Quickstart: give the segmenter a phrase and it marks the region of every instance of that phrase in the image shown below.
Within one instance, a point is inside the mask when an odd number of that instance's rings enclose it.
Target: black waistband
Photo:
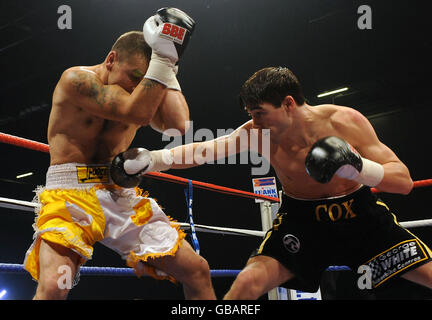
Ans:
[[[371,192],[370,187],[364,186],[354,192],[343,196],[330,198],[307,200],[293,198],[284,194],[282,198],[282,205],[278,212],[290,215],[298,215],[304,218],[309,218],[313,217],[316,220],[322,221],[324,216],[328,217],[332,220],[338,220],[343,217],[347,216],[358,215],[367,206],[372,203],[375,204],[376,200],[375,195]]]

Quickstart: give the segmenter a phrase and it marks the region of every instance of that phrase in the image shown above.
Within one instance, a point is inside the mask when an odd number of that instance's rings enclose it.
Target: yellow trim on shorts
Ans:
[[[424,254],[427,256],[429,256],[429,258],[432,258],[432,250],[421,240],[414,234],[406,228],[403,226],[401,226],[396,217],[396,216],[384,202],[378,200],[376,203],[381,206],[385,207],[390,213],[393,217],[394,223],[396,224],[403,229],[404,229],[412,236],[422,244],[422,245],[426,250],[428,254]]]
[[[272,232],[271,228],[267,233],[264,240],[263,241],[260,246],[258,250],[258,254],[261,254],[264,246],[267,240],[268,240],[272,233]]]
[[[140,226],[145,224],[152,218],[153,214],[153,213],[150,200],[146,198],[142,198],[133,208],[135,215],[131,216],[130,217],[130,218],[135,225]]]
[[[432,250],[420,239],[410,231],[406,228],[400,225],[394,213],[389,212],[393,215],[394,221],[397,225],[407,231],[412,236],[422,244],[422,248],[423,246],[426,250],[428,254],[425,254],[427,256],[432,257]],[[424,251],[422,252],[424,253]]]
[[[273,230],[277,230],[280,225],[281,225],[283,216],[282,217],[282,213],[277,213],[276,218],[273,223],[273,227],[270,229],[268,231],[257,252],[259,254],[261,254],[262,251],[265,244],[265,243],[271,235]],[[277,220],[277,224],[276,222]]]
[[[407,231],[410,234],[421,243],[424,248],[425,248],[427,252],[429,257],[432,257],[432,250],[420,239],[410,231],[406,228],[400,225],[395,214],[391,212],[391,211],[387,205],[384,202],[380,201],[376,201],[377,204],[385,207],[389,212],[389,213],[393,215],[394,222],[400,227]]]
[[[383,206],[389,211],[391,210],[389,208],[384,202],[380,201],[376,201],[376,204]]]
[[[162,275],[158,275],[155,268],[147,263],[149,259],[155,259],[167,256],[174,256],[180,247],[182,241],[186,236],[186,234],[181,228],[177,221],[168,216],[171,223],[171,227],[175,228],[178,234],[178,237],[176,243],[171,250],[167,252],[159,253],[150,253],[142,255],[136,255],[132,250],[126,259],[126,264],[130,267],[134,269],[137,276],[140,277],[144,274],[147,274],[154,278],[158,280],[168,280],[173,283],[177,283],[177,280],[173,277],[169,275],[164,276]],[[139,262],[143,263],[139,266]]]
[[[428,253],[429,257],[432,257],[432,250],[420,239],[410,231],[406,228],[400,225],[395,214],[391,212],[391,211],[387,205],[384,202],[380,201],[375,202],[379,205],[383,206],[388,210],[390,214],[392,214],[395,224],[404,229],[416,239],[423,245]]]
[[[34,226],[36,237],[26,256],[25,264],[25,268],[32,276],[35,280],[39,280],[39,272],[40,268],[39,259],[39,252],[40,244],[42,239],[62,246],[72,250],[80,255],[82,263],[91,258],[93,253],[93,244],[99,240],[103,239],[105,227],[105,217],[96,194],[95,188],[89,189],[46,189],[38,195],[40,204],[42,205],[40,212],[38,212]]]

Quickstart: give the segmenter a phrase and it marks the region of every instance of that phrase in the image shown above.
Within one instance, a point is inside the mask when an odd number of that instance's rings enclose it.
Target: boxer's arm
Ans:
[[[65,71],[60,79],[58,87],[62,88],[70,102],[101,118],[142,125],[148,125],[153,117],[167,90],[164,86],[155,81],[147,79],[142,79],[132,93],[130,94],[118,85],[104,85],[94,72],[82,69],[72,68]]]
[[[153,118],[150,122],[150,126],[155,130],[169,136],[175,136],[184,135],[189,128],[189,108],[184,96],[180,91],[172,90],[168,90],[164,97]]]
[[[177,62],[185,49],[193,31],[195,24],[194,20],[181,10],[174,8],[161,8],[152,16],[145,21],[143,28],[143,35],[146,42],[152,49],[152,54],[144,78],[138,83],[131,94],[116,85],[105,85],[94,72],[78,68],[73,68],[64,73],[60,81],[71,97],[70,103],[74,102],[91,113],[103,118],[141,125],[148,125],[155,114],[168,88],[181,90],[175,76]],[[167,32],[175,27],[177,33]]]
[[[246,151],[251,147],[249,143],[250,132],[252,125],[252,121],[248,121],[229,134],[211,140],[187,144],[170,149],[173,162],[170,168],[173,169],[184,169],[197,166],[220,159],[226,158],[232,155]]]
[[[133,148],[121,153],[114,158],[112,165],[112,172],[114,181],[119,185],[124,186],[136,183],[137,179],[143,174],[154,171],[163,171],[171,169],[182,169],[194,167],[208,162],[212,162],[249,149],[248,139],[251,125],[251,120],[234,131],[230,134],[207,141],[188,144],[169,149],[165,149],[150,151],[143,148]]]
[[[352,145],[360,154],[364,158],[382,165],[384,171],[384,175],[380,183],[374,187],[384,192],[394,193],[407,194],[411,191],[413,184],[408,168],[397,156],[391,149],[380,141],[373,127],[367,118],[357,111],[353,109],[347,108],[336,114],[335,128],[340,132],[342,137]]]
[[[143,175],[148,172],[159,171],[163,171],[171,169],[182,169],[194,167],[205,163],[217,161],[218,159],[225,158],[238,153],[250,150],[261,153],[264,143],[262,138],[261,131],[252,128],[252,121],[249,121],[238,128],[231,133],[221,137],[207,141],[188,144],[170,149],[165,149],[150,151],[143,148],[133,148],[119,154],[113,159],[111,167],[111,175],[115,183],[121,186],[129,188],[136,186],[140,183]]]

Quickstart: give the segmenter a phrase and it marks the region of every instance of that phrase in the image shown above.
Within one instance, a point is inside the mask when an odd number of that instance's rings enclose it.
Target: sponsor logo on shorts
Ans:
[[[299,239],[295,236],[291,234],[286,234],[283,238],[283,243],[286,250],[292,253],[297,253],[300,249],[300,243]]]
[[[108,183],[109,181],[109,168],[106,166],[78,166],[76,167],[77,171],[78,181],[80,183]]]
[[[370,268],[370,275],[372,278],[372,286],[377,287],[385,281],[402,271],[428,258],[424,250],[417,239],[412,239],[400,243],[377,256],[365,264]]]

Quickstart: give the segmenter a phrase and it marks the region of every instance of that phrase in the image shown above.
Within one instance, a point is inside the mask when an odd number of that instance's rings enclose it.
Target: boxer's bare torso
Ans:
[[[403,175],[409,171],[406,167],[389,148],[379,141],[369,121],[357,111],[351,108],[333,105],[327,105],[311,106],[307,105],[291,107],[291,111],[287,114],[283,108],[276,108],[264,103],[261,108],[251,111],[252,120],[244,125],[245,129],[258,128],[265,128],[270,129],[270,162],[276,173],[283,187],[285,193],[294,197],[306,199],[326,198],[348,194],[361,187],[358,182],[340,178],[336,176],[327,184],[318,183],[307,174],[305,167],[305,159],[312,146],[317,140],[329,136],[337,136],[347,141],[364,157],[393,168],[397,179],[398,171]],[[384,188],[391,187],[383,184]],[[392,190],[397,191],[397,186]]]
[[[97,72],[97,66],[92,67],[77,67],[68,69],[69,77],[62,77],[58,83],[53,94],[52,109],[49,120],[48,131],[48,140],[50,147],[51,165],[70,162],[85,163],[108,163],[118,153],[127,149],[135,135],[139,125],[112,120],[105,119],[92,113],[87,110],[85,105],[79,103],[83,101],[76,96],[83,94],[83,87],[79,87],[82,82],[87,82],[91,88],[95,78],[101,79]],[[71,77],[81,77],[80,82],[76,82],[69,83]]]
[[[71,162],[92,164],[103,163],[109,163],[115,155],[127,149],[134,138],[137,131],[140,127],[149,125],[154,129],[161,132],[168,128],[175,128],[179,130],[180,134],[184,134],[186,121],[190,118],[187,102],[180,91],[168,90],[157,82],[143,78],[148,66],[147,60],[140,56],[133,56],[124,61],[109,64],[111,60],[115,61],[115,53],[110,53],[105,62],[98,65],[86,67],[73,67],[66,70],[62,75],[53,93],[52,106],[48,127],[48,140],[50,147],[51,165]]]
[[[408,169],[398,158],[392,150],[380,142],[370,122],[359,112],[351,108],[333,105],[310,106],[306,104],[299,106],[294,103],[288,107],[276,108],[268,103],[264,103],[249,112],[252,119],[238,128],[232,133],[214,140],[189,144],[171,149],[174,160],[173,169],[182,169],[196,166],[201,164],[194,159],[193,163],[185,158],[190,155],[213,153],[213,159],[219,159],[221,154],[225,157],[250,149],[257,152],[268,159],[276,173],[285,193],[293,197],[304,199],[328,198],[348,194],[356,190],[361,186],[358,182],[334,176],[329,183],[323,184],[317,182],[307,174],[305,164],[306,157],[313,144],[319,139],[329,136],[336,136],[345,140],[359,152],[363,157],[381,164],[385,167],[386,173],[384,178],[379,185],[381,191],[406,194],[410,192],[412,184]],[[247,140],[252,143],[244,144],[245,131]]]

